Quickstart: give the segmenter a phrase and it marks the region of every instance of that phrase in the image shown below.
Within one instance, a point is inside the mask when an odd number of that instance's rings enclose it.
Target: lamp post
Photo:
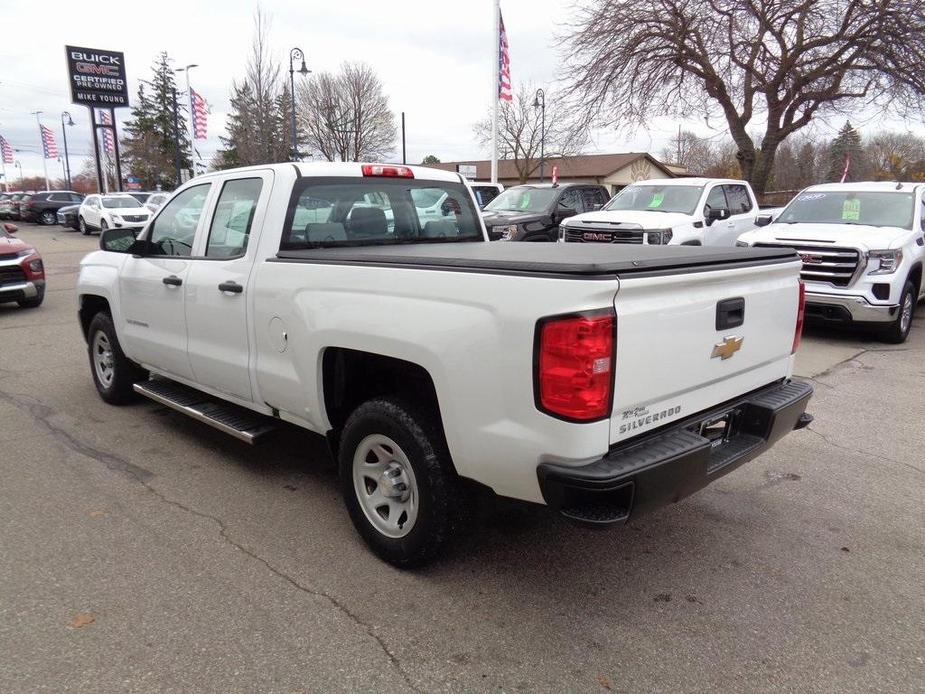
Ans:
[[[65,177],[67,189],[70,190],[72,186],[70,173],[68,149],[66,130],[66,126],[71,126],[72,128],[75,124],[71,116],[68,112],[64,111],[61,116],[64,150],[64,155]],[[67,121],[65,124],[65,117],[67,117]]]
[[[303,51],[299,47],[295,47],[290,50],[289,58],[290,66],[289,70],[290,78],[290,96],[292,101],[291,110],[291,157],[292,161],[299,161],[299,155],[297,139],[296,116],[296,99],[294,83],[294,60],[301,60],[301,66],[298,71],[300,75],[306,76],[311,72],[307,68]]]
[[[19,169],[20,187],[21,191],[23,190],[24,184],[22,168],[21,162],[17,159],[14,163],[14,166]]]
[[[199,65],[195,64],[190,64],[182,68],[175,69],[174,72],[177,73],[184,72],[186,77],[186,89],[188,100],[189,114],[188,112],[189,119],[188,126],[190,146],[190,176],[195,176],[196,169],[195,160],[194,129],[194,119],[192,93],[190,83],[189,71]]]
[[[540,159],[540,182],[544,182],[545,148],[545,91],[541,88],[535,92],[534,108],[541,110],[541,140],[540,144],[541,148]]]

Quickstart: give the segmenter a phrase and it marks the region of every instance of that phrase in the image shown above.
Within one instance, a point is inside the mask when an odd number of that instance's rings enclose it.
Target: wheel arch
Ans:
[[[104,312],[112,316],[112,310],[108,299],[102,296],[93,294],[85,294],[80,296],[78,313],[82,332],[85,342],[88,338],[88,333],[90,324],[93,318],[97,313]]]
[[[906,280],[912,282],[916,290],[915,294],[917,299],[921,294],[922,290],[923,267],[921,263],[917,263],[911,268]]]
[[[444,431],[439,403],[433,378],[427,370],[418,364],[394,357],[343,347],[327,347],[322,354],[322,400],[331,429],[328,434],[329,441],[335,450],[343,427],[350,414],[362,403],[375,397],[388,395],[400,397],[433,413],[442,433]]]

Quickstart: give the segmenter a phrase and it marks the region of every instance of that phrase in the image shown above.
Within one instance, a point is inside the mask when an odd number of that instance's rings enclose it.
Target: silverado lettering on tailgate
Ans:
[[[666,407],[654,406],[652,411],[645,407],[638,407],[625,410],[621,413],[621,421],[618,432],[622,435],[634,431],[642,431],[662,423],[668,419],[673,418],[681,412],[681,404],[676,404]]]

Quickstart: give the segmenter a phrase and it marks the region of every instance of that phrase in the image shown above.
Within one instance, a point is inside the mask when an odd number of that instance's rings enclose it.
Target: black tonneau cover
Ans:
[[[795,251],[787,248],[708,247],[508,242],[444,242],[279,251],[275,262],[301,262],[315,264],[365,265],[396,266],[410,268],[510,274],[536,274],[566,277],[617,277],[635,275],[663,275],[786,262],[798,259]]]

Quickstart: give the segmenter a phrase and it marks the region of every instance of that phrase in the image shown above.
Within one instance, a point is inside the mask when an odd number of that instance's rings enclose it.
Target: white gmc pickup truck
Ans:
[[[754,227],[758,204],[750,185],[743,180],[699,178],[645,180],[633,183],[621,190],[600,210],[566,218],[559,226],[559,241],[570,243],[597,243],[675,245],[734,246],[739,235]]]
[[[925,294],[923,267],[925,260],[925,183],[867,182],[822,184],[805,189],[783,210],[774,215],[762,214],[755,220],[760,227],[742,235],[737,243],[742,246],[781,248],[790,247],[798,252],[803,263],[802,278],[806,285],[807,319],[831,325],[846,325],[874,330],[885,342],[902,343],[908,337],[917,303]]]
[[[574,520],[599,525],[621,523],[651,508],[679,500],[761,453],[787,432],[806,424],[811,385],[789,379],[803,321],[799,258],[791,249],[615,248],[488,242],[472,193],[458,174],[417,167],[372,164],[314,163],[274,165],[219,172],[195,178],[176,191],[137,238],[129,230],[109,229],[101,236],[101,249],[82,259],[78,285],[80,325],[87,340],[92,377],[102,399],[120,405],[140,394],[252,443],[284,421],[327,436],[339,466],[345,503],[359,533],[379,556],[400,567],[420,564],[436,556],[458,522],[473,482],[509,497],[549,505]],[[441,220],[422,221],[414,198],[442,196],[447,213]]]

